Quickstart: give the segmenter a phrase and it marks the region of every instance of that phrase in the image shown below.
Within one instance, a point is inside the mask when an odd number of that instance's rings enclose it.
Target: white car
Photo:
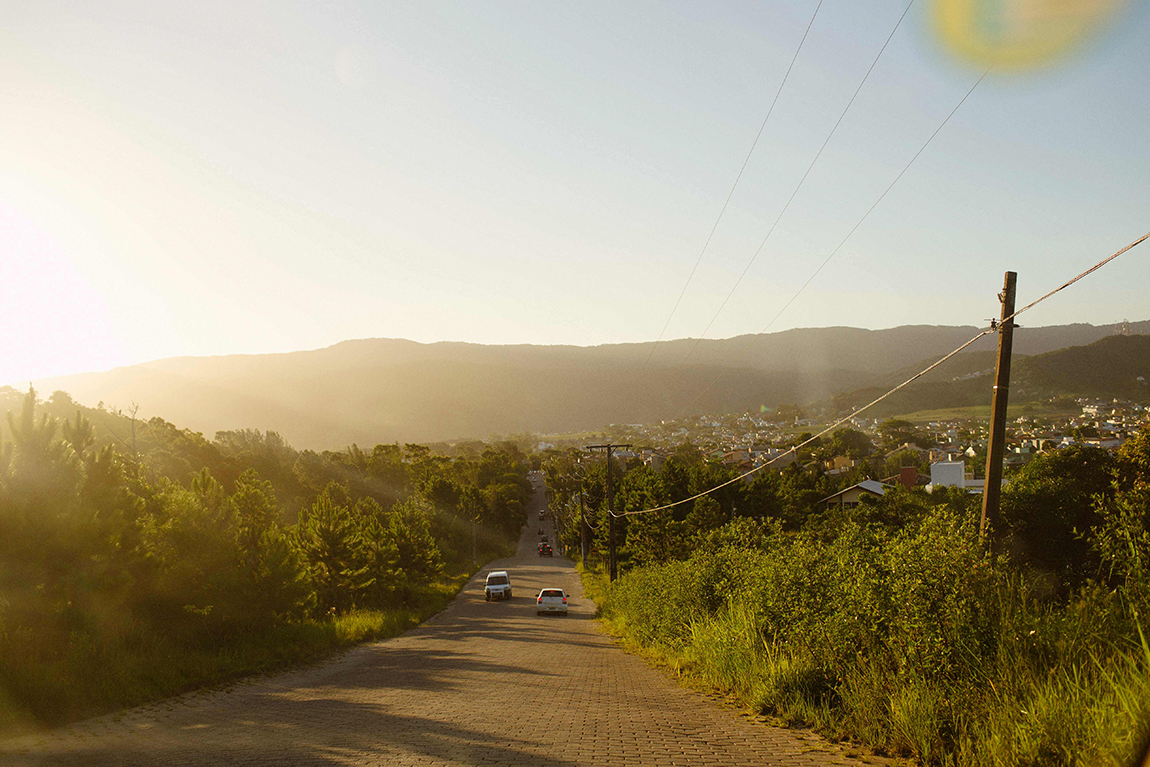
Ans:
[[[568,599],[564,591],[558,588],[546,588],[541,590],[537,598],[537,615],[548,613],[568,614]]]
[[[510,575],[505,571],[492,571],[486,576],[485,591],[485,601],[504,599],[510,599],[512,595]]]

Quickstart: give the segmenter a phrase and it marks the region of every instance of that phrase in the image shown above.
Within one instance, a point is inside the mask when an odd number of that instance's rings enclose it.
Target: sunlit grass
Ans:
[[[724,600],[705,606],[715,578],[729,585],[737,572],[703,558],[633,571],[609,589],[601,573],[583,573],[588,592],[597,596],[606,627],[621,637],[625,647],[675,672],[688,685],[720,694],[749,709],[786,724],[813,726],[829,738],[864,742],[879,753],[908,758],[925,765],[1125,765],[1150,734],[1150,645],[1139,632],[1131,643],[1131,623],[1113,592],[1086,589],[1067,605],[1036,603],[1019,581],[1007,581],[980,596],[985,629],[968,637],[983,643],[947,656],[929,652],[924,642],[953,641],[901,634],[886,637],[879,624],[897,622],[908,606],[888,601],[872,622],[860,623],[860,602],[827,604],[822,615],[799,615],[808,628],[789,627],[775,633],[765,617],[775,596],[759,588],[725,590]],[[799,566],[780,551],[758,560],[759,565],[793,572]],[[856,584],[856,570],[849,569],[833,576],[842,587]],[[955,626],[957,613],[937,612],[933,620]],[[836,640],[831,634],[843,626],[850,632]],[[708,573],[690,584],[691,572]],[[746,559],[732,561],[746,572]],[[949,657],[941,666],[926,661]],[[853,647],[843,654],[844,639]]]
[[[577,571],[580,575],[585,597],[592,600],[597,605],[597,616],[602,604],[606,599],[610,586],[608,575],[602,564],[590,563],[589,567],[584,567],[581,562],[576,562],[575,566]]]
[[[222,640],[182,642],[161,636],[137,626],[122,633],[118,640],[101,642],[84,633],[73,632],[64,645],[50,650],[29,636],[24,643],[7,636],[4,655],[0,657],[0,734],[11,735],[157,700],[200,688],[227,684],[243,678],[313,662],[358,644],[399,636],[445,607],[471,575],[467,573],[436,581],[420,591],[413,607],[388,610],[354,610],[325,619],[283,623],[259,632],[237,633]]]

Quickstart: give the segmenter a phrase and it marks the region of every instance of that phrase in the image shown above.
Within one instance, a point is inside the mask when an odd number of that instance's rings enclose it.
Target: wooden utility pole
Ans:
[[[579,489],[580,523],[581,555],[583,568],[586,569],[587,563],[587,558],[589,531],[589,526],[586,519],[584,504],[584,497],[582,481],[581,480]]]
[[[138,454],[136,444],[136,417],[140,407],[138,403],[133,402],[129,410],[131,416],[132,448],[134,460],[138,461]]]
[[[618,573],[616,547],[616,524],[613,506],[613,488],[611,468],[611,453],[613,449],[621,447],[630,448],[631,444],[612,444],[586,446],[588,450],[602,449],[606,451],[606,487],[609,528],[608,536],[609,540],[609,580],[613,583],[617,578]]]
[[[1006,271],[1003,290],[999,297],[1002,305],[998,331],[999,335],[988,449],[980,524],[980,535],[985,536],[988,526],[993,526],[998,522],[1005,442],[1005,434],[1009,388],[1012,347],[1013,320],[1009,318],[1014,314],[1016,282],[1016,272]]]

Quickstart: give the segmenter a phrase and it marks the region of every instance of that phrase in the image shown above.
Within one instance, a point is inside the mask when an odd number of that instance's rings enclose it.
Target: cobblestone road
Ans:
[[[679,686],[673,679],[618,649],[593,620],[594,604],[583,598],[578,576],[568,560],[540,558],[535,553],[537,523],[524,531],[517,557],[494,563],[491,569],[509,569],[515,594],[509,603],[483,601],[483,570],[444,612],[402,637],[357,648],[333,660],[301,670],[244,683],[227,690],[198,693],[73,725],[40,737],[0,742],[0,765],[202,765],[206,767],[267,764],[318,765],[818,765],[859,763],[812,735],[770,727]],[[533,602],[539,588],[555,586],[574,594],[570,616],[536,616]]]

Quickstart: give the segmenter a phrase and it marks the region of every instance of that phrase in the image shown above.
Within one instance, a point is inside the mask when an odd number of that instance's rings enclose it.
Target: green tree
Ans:
[[[874,446],[870,438],[862,432],[848,428],[843,428],[836,431],[831,435],[830,446],[834,455],[842,455],[857,460],[865,458],[874,450]]]
[[[706,538],[709,533],[730,521],[730,515],[724,512],[719,502],[713,497],[708,495],[693,501],[691,512],[687,516],[685,522],[686,531],[692,542],[698,542]]]
[[[359,526],[360,547],[358,552],[364,577],[361,582],[363,603],[378,607],[390,605],[394,600],[400,579],[405,577],[399,565],[400,554],[394,528],[388,515],[374,499],[365,498],[358,501],[355,508],[354,516]]]
[[[206,632],[217,638],[228,625],[244,621],[247,609],[238,598],[240,591],[237,575],[239,553],[234,534],[232,509],[218,484],[204,471],[191,491],[171,484],[155,496],[142,517],[140,547],[144,555],[147,588],[137,590],[137,606],[153,625],[172,627],[194,638]]]
[[[1049,574],[1051,584],[1075,586],[1097,573],[1099,561],[1087,538],[1087,533],[1100,521],[1096,509],[1099,502],[1108,503],[1112,497],[1112,474],[1115,459],[1105,450],[1091,447],[1071,446],[1049,453],[1040,455],[1020,470],[1003,491],[1001,502],[1002,529],[996,531],[1017,561],[1037,572]]]
[[[279,521],[279,507],[270,481],[260,479],[255,469],[247,469],[240,475],[230,501],[234,508],[236,531],[239,548],[246,567],[254,571],[258,567],[262,557],[260,546],[267,532]]]
[[[438,547],[431,533],[430,519],[431,507],[424,499],[412,498],[395,505],[388,514],[389,531],[397,552],[397,586],[401,594],[409,598],[414,588],[425,583],[442,569],[442,561]]]
[[[621,554],[620,560],[626,560],[629,565],[637,566],[683,558],[688,554],[688,547],[682,523],[676,520],[673,509],[634,515],[616,521],[616,538]],[[664,505],[667,499],[659,474],[644,466],[627,473],[616,495],[616,504],[622,511],[637,511]],[[620,534],[626,519],[625,533]]]
[[[92,422],[77,409],[75,421],[64,420],[62,430],[63,441],[69,445],[77,456],[83,459],[95,443],[95,431]]]
[[[879,425],[880,440],[884,450],[892,450],[905,444],[912,444],[922,448],[930,448],[933,444],[933,440],[927,435],[921,431],[911,422],[901,419],[891,418]]]
[[[325,489],[312,506],[304,511],[296,529],[296,537],[299,547],[308,566],[317,597],[317,607],[322,612],[342,612],[351,607],[356,593],[362,588],[365,578],[359,552],[360,543],[359,532],[346,505],[338,501],[346,500],[335,485]]]

